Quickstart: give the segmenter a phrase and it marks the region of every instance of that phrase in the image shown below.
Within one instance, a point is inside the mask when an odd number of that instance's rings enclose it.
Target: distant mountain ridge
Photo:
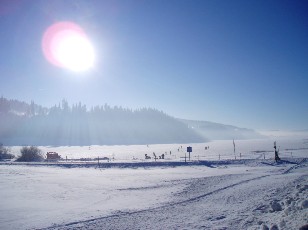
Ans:
[[[239,128],[206,121],[194,121],[175,118],[155,109],[145,108],[133,110],[116,106],[112,107],[107,104],[100,106],[95,106],[88,110],[86,106],[80,103],[69,106],[68,102],[63,99],[61,103],[50,108],[46,108],[36,104],[32,100],[30,104],[16,100],[11,100],[1,97],[0,100],[0,143],[7,145],[117,145],[150,144],[185,143],[200,143],[215,139],[243,139],[259,137],[257,133],[252,130]]]
[[[213,122],[205,121],[190,120],[182,119],[178,119],[185,124],[190,128],[194,130],[194,131],[211,140],[222,140],[243,139],[253,139],[264,138],[264,136],[252,129],[242,128],[237,127],[235,126],[222,124]]]

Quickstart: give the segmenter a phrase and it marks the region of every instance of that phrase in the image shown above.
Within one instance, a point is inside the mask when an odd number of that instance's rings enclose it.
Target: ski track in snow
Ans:
[[[290,219],[283,211],[277,212],[272,212],[269,204],[275,200],[283,201],[288,195],[296,194],[295,185],[301,184],[308,185],[307,177],[293,172],[300,168],[307,169],[307,159],[303,159],[297,164],[278,170],[274,173],[270,171],[254,173],[254,168],[252,168],[245,174],[238,174],[196,178],[188,180],[171,181],[166,184],[160,186],[172,186],[172,183],[182,184],[186,185],[182,190],[173,195],[170,201],[153,208],[149,208],[140,210],[121,211],[112,215],[89,219],[84,221],[77,221],[61,225],[56,225],[45,229],[51,230],[56,229],[66,230],[71,229],[259,229],[265,224],[269,226],[276,224],[282,229],[297,229],[302,225],[307,224],[307,209],[303,210],[300,214],[293,215]],[[127,188],[134,190],[149,190],[157,187]],[[294,218],[298,221],[294,224]]]

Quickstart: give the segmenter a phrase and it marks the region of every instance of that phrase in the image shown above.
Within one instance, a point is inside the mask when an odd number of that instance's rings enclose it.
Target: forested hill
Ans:
[[[202,121],[190,120],[180,119],[180,121],[188,126],[189,128],[194,129],[194,131],[209,139],[214,140],[222,140],[243,139],[255,139],[264,138],[264,136],[263,136],[254,130],[253,129],[241,128],[234,126],[217,123],[206,121]]]
[[[112,107],[106,104],[103,106],[97,106],[89,109],[80,103],[70,106],[65,99],[58,105],[48,108],[36,104],[32,101],[30,104],[14,100],[10,100],[0,97],[0,143],[7,145],[101,145],[128,144],[181,143],[190,143],[205,142],[206,138],[202,134],[198,133],[179,120],[155,109],[146,108],[135,110],[127,109],[120,107]]]

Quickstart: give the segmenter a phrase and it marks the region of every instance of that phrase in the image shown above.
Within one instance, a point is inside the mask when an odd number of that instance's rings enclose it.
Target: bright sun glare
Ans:
[[[47,29],[44,34],[42,44],[43,52],[47,60],[53,64],[57,66],[61,67],[77,72],[86,71],[94,66],[95,58],[95,54],[94,49],[90,41],[81,27],[74,23],[70,22],[61,22],[54,24]]]

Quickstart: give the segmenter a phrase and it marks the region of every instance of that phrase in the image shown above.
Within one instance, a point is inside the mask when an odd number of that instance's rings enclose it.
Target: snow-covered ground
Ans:
[[[64,164],[54,165],[17,165],[6,163],[0,165],[0,229],[144,229],[268,229],[276,225],[278,229],[296,229],[308,223],[308,145],[306,139],[282,140],[277,141],[283,161],[279,163],[273,162],[273,140],[235,141],[237,153],[233,154],[233,141],[217,141],[201,144],[190,144],[193,148],[192,159],[211,161],[204,165],[172,166],[172,162],[182,161],[187,145],[165,145],[133,146],[47,147],[43,151],[55,151],[70,158],[106,156],[115,158],[114,162],[144,162],[144,154],[152,155],[152,151],[159,155],[166,152],[170,166],[117,168],[79,167],[67,168]],[[234,160],[235,156],[239,158],[241,152],[242,161]],[[12,147],[14,151],[21,147]],[[205,151],[205,146],[211,147]],[[217,160],[220,154],[221,160]]]
[[[232,140],[219,140],[206,143],[176,144],[137,145],[99,146],[39,146],[43,153],[52,152],[56,152],[60,154],[63,159],[70,159],[75,160],[82,158],[100,158],[107,157],[111,159],[115,162],[120,162],[145,161],[145,153],[153,159],[147,161],[154,161],[153,154],[154,153],[158,156],[165,154],[165,161],[184,161],[185,153],[188,158],[186,151],[188,146],[192,146],[191,160],[204,160],[243,159],[265,159],[273,158],[274,154],[273,153],[274,150],[273,145],[274,141],[277,140],[277,146],[280,150],[280,155],[283,157],[304,157],[308,150],[308,139],[302,138],[291,139],[287,137],[284,138],[274,138],[250,140],[235,140],[235,154]],[[12,153],[17,156],[20,155],[20,150],[21,146],[15,146],[11,148]]]

